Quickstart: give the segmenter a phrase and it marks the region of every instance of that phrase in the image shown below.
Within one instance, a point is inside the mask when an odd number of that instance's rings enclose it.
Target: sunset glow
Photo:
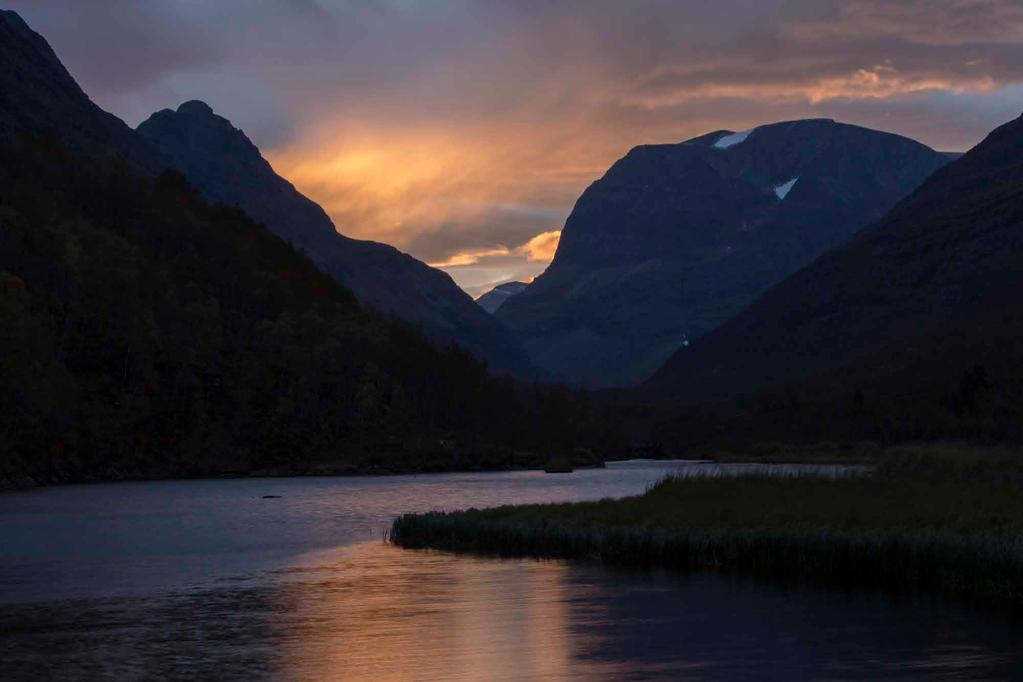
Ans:
[[[327,210],[342,234],[389,243],[447,271],[472,294],[498,282],[537,276],[556,251],[557,236],[580,193],[634,145],[673,142],[718,129],[743,130],[765,122],[806,117],[827,117],[907,135],[943,150],[965,150],[996,124],[1018,114],[1023,86],[1023,8],[1007,0],[942,0],[925,4],[880,0],[795,3],[778,0],[737,0],[726,4],[644,2],[644,11],[623,12],[619,3],[571,1],[546,5],[499,1],[418,3],[324,0],[314,3],[133,3],[122,10],[125,45],[98,40],[105,28],[84,5],[66,0],[47,6],[21,0],[12,3],[50,37],[73,73],[100,103],[135,124],[154,110],[199,97],[248,133],[279,172]]]

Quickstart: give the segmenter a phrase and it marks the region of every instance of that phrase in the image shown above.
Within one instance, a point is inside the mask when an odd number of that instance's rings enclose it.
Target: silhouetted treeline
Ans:
[[[784,444],[813,446],[822,453],[844,445],[960,440],[1012,444],[1023,443],[1023,345],[1015,341],[1023,334],[1023,326],[1013,322],[997,330],[993,324],[982,327],[991,336],[967,347],[930,340],[930,345],[911,363],[890,375],[883,373],[905,356],[905,351],[891,349],[871,357],[868,362],[818,376],[813,379],[765,389],[720,402],[684,405],[667,401],[637,401],[634,396],[610,396],[606,407],[620,426],[621,436],[638,446],[636,453],[648,456],[708,456],[724,451],[752,453]]]
[[[357,470],[370,462],[385,469],[502,466],[528,460],[556,451],[599,444],[602,430],[581,398],[563,389],[520,385],[491,375],[470,353],[456,347],[436,349],[416,328],[367,308],[295,250],[236,209],[207,204],[179,173],[168,172],[153,182],[117,164],[86,162],[50,139],[34,139],[0,149],[0,474],[49,480],[242,472],[263,469],[303,471],[321,462],[347,463]]]

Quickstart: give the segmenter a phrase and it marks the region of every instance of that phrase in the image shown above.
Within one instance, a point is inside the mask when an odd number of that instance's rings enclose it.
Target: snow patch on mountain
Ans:
[[[748,130],[724,135],[715,142],[713,146],[719,149],[725,149],[744,142],[755,129],[755,128]]]
[[[800,178],[796,177],[782,184],[775,186],[773,189],[778,199],[783,200]]]
[[[523,282],[508,282],[498,286],[476,299],[476,302],[488,313],[493,314],[510,298],[522,292],[528,285]]]

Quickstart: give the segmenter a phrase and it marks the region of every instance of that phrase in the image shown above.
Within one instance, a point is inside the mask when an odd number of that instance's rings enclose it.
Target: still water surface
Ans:
[[[396,513],[510,503],[590,499],[639,493],[668,470],[721,474],[718,465],[635,462],[557,476],[534,472],[350,478],[251,479],[72,486],[0,495],[0,679],[561,680],[628,679],[1023,679],[1023,628],[933,600],[897,601],[883,595],[783,588],[757,581],[643,571],[621,571],[559,561],[497,560],[398,549],[382,543],[382,534]]]

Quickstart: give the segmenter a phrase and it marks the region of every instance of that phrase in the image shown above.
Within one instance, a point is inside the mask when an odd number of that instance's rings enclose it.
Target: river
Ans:
[[[393,548],[382,541],[391,519],[401,512],[532,502],[579,500],[637,494],[667,472],[683,469],[694,475],[729,475],[750,466],[635,461],[563,475],[523,472],[374,477],[204,480],[63,486],[0,495],[0,680],[83,679],[468,680],[741,679],[1023,679],[1023,627],[933,599],[900,600],[881,594],[786,587],[701,573],[685,576],[658,571],[626,571],[570,562],[492,559]],[[802,468],[774,466],[769,472],[783,476]],[[842,469],[825,468],[822,473],[841,476]]]

